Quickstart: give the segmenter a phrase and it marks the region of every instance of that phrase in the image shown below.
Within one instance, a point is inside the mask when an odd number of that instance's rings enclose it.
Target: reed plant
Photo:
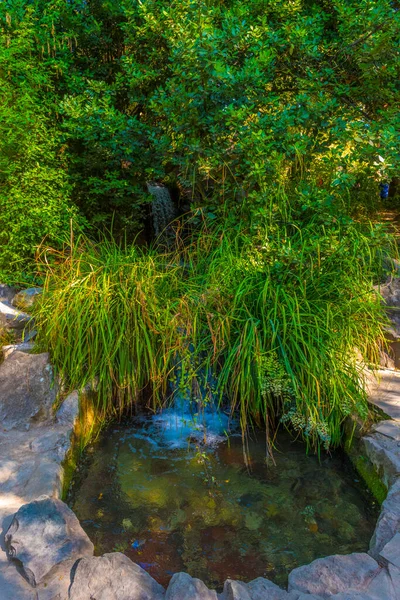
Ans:
[[[141,401],[154,410],[163,406],[173,397],[171,384],[179,371],[178,385],[192,397],[201,395],[204,403],[213,398],[240,416],[243,432],[253,423],[266,423],[270,432],[282,422],[303,436],[311,446],[327,448],[339,444],[343,420],[352,412],[366,417],[367,407],[362,374],[365,364],[377,364],[385,319],[379,298],[373,287],[374,278],[378,278],[382,259],[382,244],[374,227],[349,220],[327,227],[312,218],[302,226],[289,223],[260,227],[252,234],[240,228],[205,227],[189,240],[178,240],[175,246],[164,251],[159,248],[142,248],[105,239],[96,244],[83,236],[68,244],[62,252],[43,251],[41,263],[46,265],[44,294],[36,309],[36,320],[40,341],[50,352],[58,373],[69,388],[79,388],[96,381],[99,416],[118,415]]]

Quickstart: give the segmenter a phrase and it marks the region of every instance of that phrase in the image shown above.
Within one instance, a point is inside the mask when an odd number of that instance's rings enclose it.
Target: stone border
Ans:
[[[295,569],[290,573],[287,591],[261,577],[249,583],[227,580],[221,595],[207,588],[203,582],[184,573],[175,573],[166,591],[146,572],[121,553],[106,554],[101,557],[93,557],[93,545],[81,527],[73,512],[59,499],[62,487],[62,463],[70,447],[72,431],[78,415],[78,393],[74,392],[68,396],[55,416],[31,427],[28,431],[8,431],[2,436],[13,440],[14,455],[1,462],[0,475],[7,466],[7,461],[15,460],[14,468],[24,471],[22,506],[18,506],[18,500],[5,506],[0,504],[0,514],[3,518],[3,548],[9,560],[0,561],[0,600],[297,600],[323,600],[332,598],[336,600],[400,600],[400,477],[397,469],[400,464],[400,422],[384,421],[375,426],[375,431],[362,438],[366,453],[390,487],[382,508],[370,546],[369,553],[329,556]],[[36,463],[33,480],[27,476],[26,459],[28,449],[35,457]],[[37,498],[41,490],[48,495]],[[40,358],[44,355],[31,355]]]
[[[329,556],[297,568],[289,574],[287,591],[261,577],[249,583],[227,580],[221,595],[207,588],[204,583],[185,573],[175,573],[166,591],[145,571],[120,552],[93,558],[93,546],[73,512],[61,500],[64,462],[71,447],[71,438],[78,419],[79,399],[77,391],[70,394],[55,415],[51,411],[57,392],[51,385],[51,368],[47,354],[30,355],[31,345],[16,344],[6,349],[4,362],[0,366],[0,454],[0,520],[3,532],[0,536],[0,600],[326,600],[400,600],[400,419],[382,421],[360,441],[366,455],[389,490],[378,520],[368,553]],[[400,407],[400,373],[383,372],[384,387],[371,393],[371,400],[386,407],[390,399]],[[7,304],[4,319],[8,326],[11,313]],[[28,320],[30,315],[22,314],[17,323]]]

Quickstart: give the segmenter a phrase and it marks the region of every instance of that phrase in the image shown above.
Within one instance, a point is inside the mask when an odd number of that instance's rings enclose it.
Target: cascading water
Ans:
[[[170,223],[174,220],[176,213],[175,207],[170,194],[168,188],[157,184],[149,183],[147,185],[149,193],[153,196],[154,200],[152,202],[152,214],[154,231],[157,238],[161,236],[168,237]]]

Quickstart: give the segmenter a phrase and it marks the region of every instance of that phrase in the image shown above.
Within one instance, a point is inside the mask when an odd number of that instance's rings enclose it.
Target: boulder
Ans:
[[[53,374],[47,353],[31,355],[16,350],[9,358],[0,365],[0,427],[5,430],[16,429],[27,429],[31,423],[46,420],[52,415],[52,406],[56,398],[56,387],[53,383]]]
[[[36,287],[26,289],[22,290],[15,295],[12,300],[12,305],[16,307],[21,310],[25,311],[31,308],[36,300],[42,293],[42,288]]]
[[[69,600],[164,600],[164,589],[144,570],[133,562],[122,553],[109,553],[100,557],[84,558],[78,562],[69,592]]]
[[[264,578],[260,577],[247,584],[247,589],[251,597],[251,600],[298,600],[299,596],[296,592],[292,593],[287,592],[272,582]],[[308,600],[312,600],[312,597],[307,595]]]
[[[217,600],[217,593],[213,590],[209,590],[201,580],[192,577],[188,574],[182,572],[174,574],[170,582],[166,593],[165,600]]]
[[[343,592],[358,591],[365,590],[368,586],[370,582],[379,572],[380,568],[377,562],[367,554],[361,553],[354,553],[347,555],[335,555],[320,559],[314,561],[308,565],[302,566],[295,569],[289,574],[289,583],[288,587],[289,591],[296,591],[310,594],[314,594],[324,599],[330,598],[333,595]]]
[[[369,554],[377,560],[381,551],[384,547],[393,537],[396,533],[400,533],[400,479],[398,479],[394,485],[390,488],[387,496],[382,505],[380,515],[377,522],[374,533],[371,539]]]
[[[224,585],[223,592],[222,596],[223,600],[252,600],[247,584],[242,582],[228,579]]]
[[[22,506],[15,515],[5,535],[5,545],[8,558],[18,564],[22,574],[29,583],[34,587],[41,583],[54,567],[64,561],[93,555],[94,546],[81,527],[74,513],[60,500],[44,496],[38,499]]]

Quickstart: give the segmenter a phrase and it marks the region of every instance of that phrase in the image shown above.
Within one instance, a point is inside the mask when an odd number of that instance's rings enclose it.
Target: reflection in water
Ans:
[[[302,443],[292,441],[286,433],[281,433],[275,455],[276,465],[265,465],[265,435],[261,432],[249,442],[250,458],[249,470],[244,466],[242,440],[238,434],[227,440],[222,436],[228,425],[223,418],[209,415],[206,431],[210,445],[204,444],[204,427],[202,422],[188,423],[188,415],[165,412],[156,418],[138,421],[106,432],[89,453],[83,474],[75,478],[70,495],[70,504],[96,546],[96,553],[122,551],[151,574],[159,582],[166,585],[173,573],[183,570],[202,579],[211,587],[220,588],[227,577],[248,581],[259,576],[266,576],[280,584],[285,584],[288,572],[295,567],[326,555],[367,550],[377,514],[370,497],[342,454],[321,458],[307,457]]]

